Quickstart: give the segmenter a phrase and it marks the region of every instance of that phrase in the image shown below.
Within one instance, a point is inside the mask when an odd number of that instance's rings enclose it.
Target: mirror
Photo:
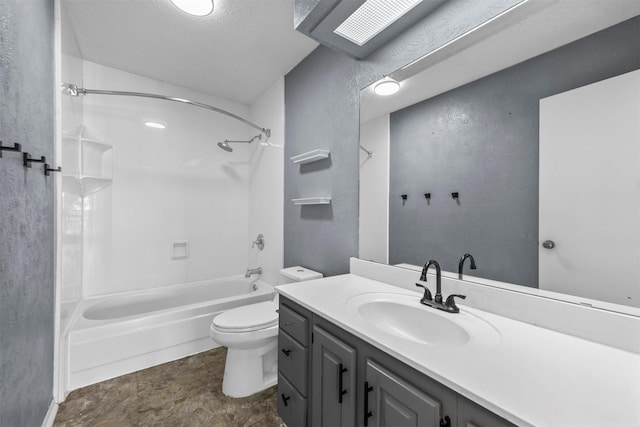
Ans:
[[[393,264],[421,265],[428,259],[437,259],[445,271],[457,273],[459,260],[465,252],[473,254],[478,268],[470,271],[468,260],[464,267],[465,279],[480,282],[494,281],[520,285],[534,293],[555,292],[577,297],[571,300],[640,316],[640,273],[632,270],[640,258],[640,136],[637,122],[640,106],[640,55],[637,41],[640,30],[640,5],[636,2],[593,2],[587,7],[570,2],[554,2],[528,16],[488,23],[500,28],[491,34],[472,33],[390,75],[401,82],[401,92],[386,98],[373,95],[372,86],[361,91],[360,258]],[[627,117],[628,131],[622,139],[634,141],[623,153],[616,143],[618,135],[597,134],[592,142],[585,141],[596,132],[579,124],[596,124],[596,129],[619,130],[624,123],[619,117]],[[597,120],[574,116],[589,104],[602,109],[591,112]],[[549,203],[559,203],[564,219],[550,215]],[[568,138],[578,145],[556,151]],[[610,112],[613,121],[606,124],[603,117]],[[610,85],[623,79],[620,88]],[[561,234],[570,229],[569,237]]]

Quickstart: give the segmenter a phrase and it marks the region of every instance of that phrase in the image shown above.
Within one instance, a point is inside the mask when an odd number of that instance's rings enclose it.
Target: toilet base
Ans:
[[[246,397],[271,387],[277,383],[277,339],[271,339],[268,343],[260,347],[252,349],[240,349],[228,348],[223,379],[222,388],[223,393],[227,396],[237,398]]]

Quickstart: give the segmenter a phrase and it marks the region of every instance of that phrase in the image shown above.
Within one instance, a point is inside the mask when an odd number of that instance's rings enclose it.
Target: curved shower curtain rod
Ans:
[[[271,133],[270,129],[263,128],[239,116],[219,108],[206,104],[181,98],[171,97],[160,95],[147,93],[120,91],[99,90],[80,88],[77,85],[68,83],[63,83],[62,88],[68,95],[76,97],[80,94],[86,95],[90,94],[109,95],[131,96],[136,97],[142,97],[166,100],[176,102],[187,104],[202,108],[208,109],[228,116],[244,123],[264,133],[267,138],[270,137]]]

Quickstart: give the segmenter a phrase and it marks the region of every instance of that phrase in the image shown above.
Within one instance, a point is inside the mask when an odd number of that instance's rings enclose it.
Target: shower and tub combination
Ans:
[[[273,301],[275,296],[273,284],[263,281],[257,269],[250,269],[248,277],[243,273],[205,280],[189,280],[176,284],[175,278],[166,278],[147,272],[144,283],[128,279],[129,283],[140,283],[138,290],[131,290],[135,285],[123,285],[112,279],[116,289],[109,291],[105,286],[92,288],[91,296],[82,296],[74,305],[62,306],[61,315],[64,319],[60,340],[61,392],[63,396],[74,389],[216,347],[221,344],[210,339],[210,328],[213,318],[229,310],[247,305]],[[247,141],[225,141],[225,151],[232,151],[228,144],[239,142],[268,141],[272,131],[219,108],[186,99],[138,92],[105,91],[80,88],[72,84],[64,84],[63,89],[65,94],[75,97],[82,95],[117,95],[167,100],[218,112],[259,130],[260,134]],[[90,149],[104,153],[104,148],[83,134],[77,138]],[[82,201],[79,209],[92,213],[103,205],[99,203]],[[202,276],[205,269],[201,268],[196,274],[184,274],[185,278]],[[81,176],[89,182],[98,179],[92,176]],[[178,259],[173,265],[190,265]],[[82,270],[79,275],[84,282],[87,272]],[[77,228],[80,233],[88,226],[81,224]],[[90,257],[95,266],[95,254],[91,253]],[[92,240],[89,246],[101,244]],[[114,182],[120,178],[114,173]],[[87,239],[80,235],[85,245]],[[83,156],[82,150],[79,154],[81,161]]]

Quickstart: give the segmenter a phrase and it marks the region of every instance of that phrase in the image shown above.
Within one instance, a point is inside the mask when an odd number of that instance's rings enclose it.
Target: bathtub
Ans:
[[[273,299],[275,292],[273,287],[263,282],[237,276],[228,278],[161,287],[150,290],[117,294],[83,300],[74,313],[64,345],[67,356],[67,393],[75,389],[211,349],[219,346],[209,336],[209,327],[214,316],[231,308]]]

